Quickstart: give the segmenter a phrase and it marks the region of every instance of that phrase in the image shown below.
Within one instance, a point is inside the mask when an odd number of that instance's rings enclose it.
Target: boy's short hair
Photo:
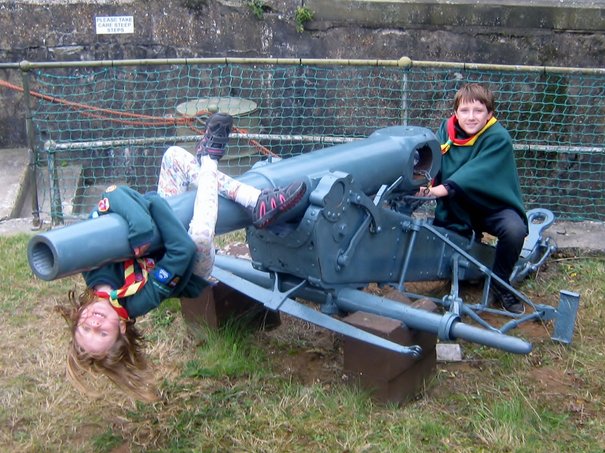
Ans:
[[[461,103],[477,101],[485,105],[489,113],[495,111],[495,98],[493,92],[487,88],[477,83],[471,83],[465,85],[459,89],[454,98],[454,111],[456,111]]]

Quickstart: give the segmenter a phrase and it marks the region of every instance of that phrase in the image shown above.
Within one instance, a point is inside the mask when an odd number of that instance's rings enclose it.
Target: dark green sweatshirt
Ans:
[[[477,219],[506,208],[513,208],[527,222],[521,195],[520,186],[513,152],[512,141],[508,132],[500,123],[496,122],[479,136],[472,146],[459,146],[452,144],[449,150],[442,156],[441,169],[434,181],[434,185],[445,184],[450,186],[452,195],[438,199],[435,214],[435,224],[449,228],[462,234],[470,234]],[[442,144],[448,141],[447,120],[441,126],[437,135]]]
[[[111,186],[102,196],[97,209],[93,215],[102,215],[108,213],[118,214],[126,220],[129,230],[128,238],[132,250],[143,250],[151,242],[155,227],[162,239],[163,249],[148,256],[155,263],[155,267],[150,271],[148,281],[136,294],[120,299],[120,304],[127,310],[130,317],[134,318],[143,315],[160,305],[163,300],[172,297],[196,297],[207,284],[204,279],[192,273],[194,256],[196,252],[195,244],[180,221],[176,218],[167,202],[155,193],[143,195],[125,186]],[[82,273],[88,288],[105,283],[114,289],[120,289],[124,284],[124,262],[106,264],[101,268]],[[135,261],[135,274],[141,275],[139,263]]]

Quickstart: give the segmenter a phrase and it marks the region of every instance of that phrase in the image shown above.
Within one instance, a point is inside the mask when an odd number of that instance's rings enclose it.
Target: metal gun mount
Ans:
[[[461,339],[515,353],[529,353],[533,345],[507,333],[527,321],[554,321],[553,340],[571,343],[579,302],[579,294],[561,290],[558,307],[536,304],[490,271],[496,248],[431,224],[430,219],[416,218],[414,213],[421,201],[413,195],[436,174],[440,167],[440,147],[434,135],[425,128],[396,126],[379,130],[366,139],[255,167],[237,179],[260,188],[285,185],[304,176],[310,191],[301,208],[291,212],[285,222],[265,230],[253,228],[248,212],[228,200],[220,199],[217,232],[223,233],[245,227],[252,261],[217,255],[213,276],[224,283],[258,301],[271,310],[278,310],[339,333],[400,353],[417,357],[422,353],[418,346],[402,346],[341,321],[335,315],[360,311],[399,320],[411,328],[436,334],[441,340]],[[35,236],[27,247],[30,267],[41,279],[50,280],[130,257],[126,225],[120,217],[112,214]],[[528,211],[530,231],[512,276],[513,281],[519,281],[542,265],[556,248],[542,233],[554,222],[554,215],[544,208]],[[409,282],[450,280],[450,293],[441,299],[429,298],[443,308],[443,314],[431,313],[364,291],[370,284],[391,285],[414,300],[426,297],[406,290]],[[527,306],[527,314],[515,315],[489,306],[489,291],[493,281],[498,281]],[[172,208],[186,226],[191,221],[194,191],[168,200]],[[481,301],[473,304],[463,301],[459,291],[460,281],[483,281]],[[498,328],[481,317],[485,313],[502,315],[506,322]],[[114,238],[111,244],[98,245],[98,233]],[[83,257],[79,252],[86,244],[93,249]],[[318,311],[297,299],[319,304]],[[471,319],[475,325],[463,323],[463,316]],[[161,241],[156,236],[153,247],[161,247]]]

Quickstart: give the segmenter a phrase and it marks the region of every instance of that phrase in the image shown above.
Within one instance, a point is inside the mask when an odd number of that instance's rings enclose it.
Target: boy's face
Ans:
[[[85,307],[82,311],[79,318],[75,333],[75,342],[88,353],[95,356],[104,356],[110,348],[116,341],[120,333],[125,333],[126,328],[125,324],[120,322],[120,318],[107,299],[100,298]]]
[[[482,103],[478,101],[473,101],[469,102],[461,102],[456,111],[455,114],[458,120],[458,123],[463,130],[469,135],[473,135],[480,131],[492,117],[492,112],[488,112],[487,107]]]

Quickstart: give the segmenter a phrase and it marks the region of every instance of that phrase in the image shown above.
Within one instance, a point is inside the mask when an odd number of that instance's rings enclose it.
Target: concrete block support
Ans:
[[[414,398],[421,392],[425,382],[434,374],[436,367],[436,347],[437,339],[435,335],[410,329],[399,321],[377,315],[361,312],[356,312],[346,317],[344,321],[369,332],[403,345],[412,345],[416,344],[422,347],[423,353],[419,360],[407,357],[349,338],[345,338],[343,346],[344,354],[344,372],[351,378],[354,383],[371,392],[374,399],[380,402],[402,404]],[[416,308],[421,308],[436,312],[437,306],[429,300],[421,300],[411,304]]]
[[[191,328],[199,328],[203,326],[215,329],[219,329],[232,320],[243,321],[253,328],[261,330],[266,330],[278,327],[281,322],[279,313],[265,309],[262,305],[250,298],[222,283],[206,287],[197,298],[181,298],[181,309],[184,319]]]

